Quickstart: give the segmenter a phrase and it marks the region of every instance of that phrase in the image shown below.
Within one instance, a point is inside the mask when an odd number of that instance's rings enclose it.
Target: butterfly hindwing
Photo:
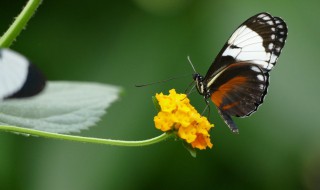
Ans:
[[[218,112],[224,121],[228,126],[232,132],[237,133],[239,133],[238,127],[237,126],[233,120],[232,120],[231,116],[226,113],[222,110],[218,108]]]
[[[269,75],[261,70],[258,66],[247,63],[234,63],[229,66],[218,74],[211,85],[209,87],[211,95],[211,99],[216,106],[225,113],[229,115],[234,116],[241,117],[248,116],[255,111],[262,102],[267,90],[268,84],[268,79]]]

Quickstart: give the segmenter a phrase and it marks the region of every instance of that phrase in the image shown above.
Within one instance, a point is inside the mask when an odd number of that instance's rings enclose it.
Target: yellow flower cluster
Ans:
[[[204,149],[207,147],[211,148],[213,146],[210,140],[210,136],[209,131],[213,126],[213,124],[210,124],[206,117],[201,116],[194,107],[190,104],[190,100],[187,98],[186,94],[177,94],[175,89],[169,90],[169,95],[156,94],[156,99],[157,99],[162,110],[154,118],[156,128],[161,130],[164,132],[172,130],[177,131],[178,136],[185,141],[190,144],[193,148]]]

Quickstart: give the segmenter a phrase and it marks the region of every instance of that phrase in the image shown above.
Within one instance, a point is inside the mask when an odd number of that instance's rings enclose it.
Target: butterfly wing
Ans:
[[[258,106],[263,102],[263,99],[267,92],[269,77],[269,72],[275,65],[285,43],[288,31],[286,23],[280,17],[274,17],[267,13],[260,13],[253,16],[240,25],[226,43],[210,67],[203,80],[206,89],[209,89],[209,93],[214,104],[216,105],[221,116],[229,127],[234,132],[238,132],[237,126],[233,121],[231,116],[243,117],[248,116],[257,110]]]
[[[267,91],[268,84],[269,74],[264,72],[260,67],[246,62],[242,62],[240,63],[235,63],[230,65],[219,73],[216,77],[213,83],[210,87],[211,99],[218,109],[220,114],[226,123],[233,132],[237,132],[237,128],[234,122],[232,121],[231,116],[243,117],[248,116],[257,110],[258,106],[263,102],[263,99]]]
[[[287,25],[282,19],[278,17],[274,17],[267,13],[260,13],[252,17],[247,20],[237,28],[235,32],[233,33],[216,58],[205,76],[205,80],[210,80],[221,71],[231,64],[238,62],[248,62],[257,65],[265,72],[269,72],[275,65],[283,47],[287,36]]]
[[[45,81],[46,81],[44,77],[39,70],[34,67],[25,57],[9,49],[0,49],[0,74],[1,72],[0,79],[0,100],[5,99],[12,98],[16,98],[29,97],[39,93],[45,86]]]

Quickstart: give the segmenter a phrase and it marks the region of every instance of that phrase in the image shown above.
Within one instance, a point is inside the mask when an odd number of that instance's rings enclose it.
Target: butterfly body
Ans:
[[[230,129],[234,132],[238,133],[238,128],[230,116],[243,117],[248,116],[255,112],[262,103],[267,91],[269,83],[269,73],[276,63],[283,47],[287,36],[287,27],[285,22],[279,17],[274,17],[267,13],[260,13],[247,20],[236,29],[222,49],[210,67],[205,77],[197,73],[193,74],[193,78],[196,84],[198,92],[203,95],[207,103],[209,99],[215,104],[221,116]]]

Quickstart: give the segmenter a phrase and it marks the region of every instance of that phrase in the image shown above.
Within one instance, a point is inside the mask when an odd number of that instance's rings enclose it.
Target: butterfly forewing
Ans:
[[[266,72],[270,71],[276,63],[277,59],[278,58],[285,43],[287,35],[287,27],[285,23],[281,18],[277,17],[273,17],[267,13],[260,13],[250,18],[240,25],[236,30],[231,36],[218,55],[205,76],[205,80],[208,80],[214,76],[229,65],[237,62],[241,62],[245,61],[257,65]]]

